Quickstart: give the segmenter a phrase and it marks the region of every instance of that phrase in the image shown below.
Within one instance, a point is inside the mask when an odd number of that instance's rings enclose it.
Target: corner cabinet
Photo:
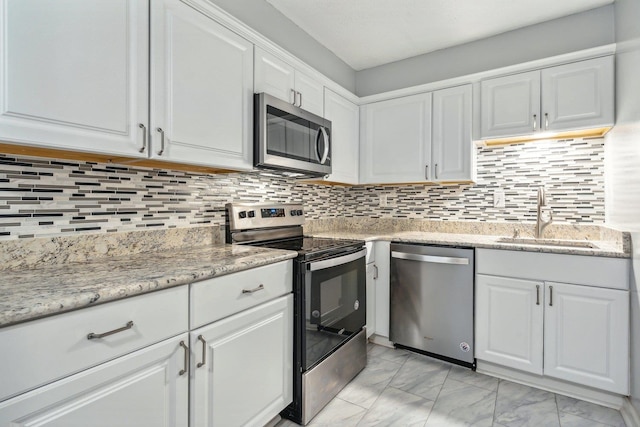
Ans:
[[[369,104],[362,107],[361,118],[361,183],[382,184],[426,182],[467,182],[475,180],[475,153],[471,138],[472,120],[472,85],[464,85],[437,91]]]
[[[256,46],[255,51],[255,61],[254,84],[256,93],[264,92],[269,94],[319,116],[323,117],[324,107],[324,86],[279,58],[263,49]]]
[[[547,254],[479,249],[476,253],[477,264],[476,289],[476,355],[478,359],[527,372],[572,382],[624,395],[629,393],[629,321],[628,260],[571,255]]]
[[[359,107],[351,102],[325,87],[324,104],[325,118],[331,121],[331,156],[332,172],[325,181],[348,184],[359,184]]]
[[[253,166],[252,140],[253,82],[253,45],[213,20],[215,11],[204,1],[184,0],[151,1],[151,118],[150,122],[151,158],[176,162],[241,170],[251,170]]]
[[[543,132],[557,132],[609,127],[614,125],[614,61],[612,55],[599,58],[481,81],[481,115],[480,138],[487,139],[539,134]]]
[[[148,0],[134,0],[51,2],[29,0],[11,1],[2,1],[0,21],[0,88],[0,141],[53,149],[74,150],[96,153],[147,158],[146,141],[148,127]]]

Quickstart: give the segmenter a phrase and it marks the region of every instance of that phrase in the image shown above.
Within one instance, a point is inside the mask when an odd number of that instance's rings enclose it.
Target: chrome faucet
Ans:
[[[541,239],[545,228],[552,223],[553,219],[551,210],[549,212],[549,216],[547,221],[542,219],[542,207],[546,205],[546,197],[544,187],[539,187],[537,193],[537,213],[535,235],[535,239]]]

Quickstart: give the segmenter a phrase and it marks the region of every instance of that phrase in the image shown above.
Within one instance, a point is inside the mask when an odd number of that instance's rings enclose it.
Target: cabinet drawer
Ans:
[[[476,249],[476,273],[498,276],[513,277],[543,281],[552,281],[615,289],[629,290],[630,259],[564,254],[538,253],[534,252],[486,249]]]
[[[191,305],[190,324],[192,329],[201,326],[291,292],[293,276],[291,260],[277,263],[202,281],[192,284],[190,297]]]
[[[188,287],[183,286],[169,289],[29,322],[0,329],[0,342],[2,346],[2,363],[0,367],[0,401],[20,393],[160,341],[188,330]],[[90,333],[98,334],[124,327],[129,321],[133,322],[131,328],[101,338],[87,339]]]

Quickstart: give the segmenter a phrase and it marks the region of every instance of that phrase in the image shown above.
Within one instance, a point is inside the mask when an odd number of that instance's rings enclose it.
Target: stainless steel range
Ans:
[[[282,412],[283,416],[301,424],[306,424],[354,377],[366,366],[366,335],[364,328],[366,317],[366,302],[365,251],[363,241],[303,237],[304,210],[301,204],[227,204],[226,234],[228,243],[245,244],[298,251],[298,256],[294,261],[294,396],[293,403]]]

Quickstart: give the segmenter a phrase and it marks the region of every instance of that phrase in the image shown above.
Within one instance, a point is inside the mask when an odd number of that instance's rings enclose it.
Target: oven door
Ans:
[[[306,265],[305,282],[305,357],[303,369],[308,370],[361,330],[366,322],[366,269],[365,258],[366,250],[362,249],[357,252],[328,259],[310,262]]]

